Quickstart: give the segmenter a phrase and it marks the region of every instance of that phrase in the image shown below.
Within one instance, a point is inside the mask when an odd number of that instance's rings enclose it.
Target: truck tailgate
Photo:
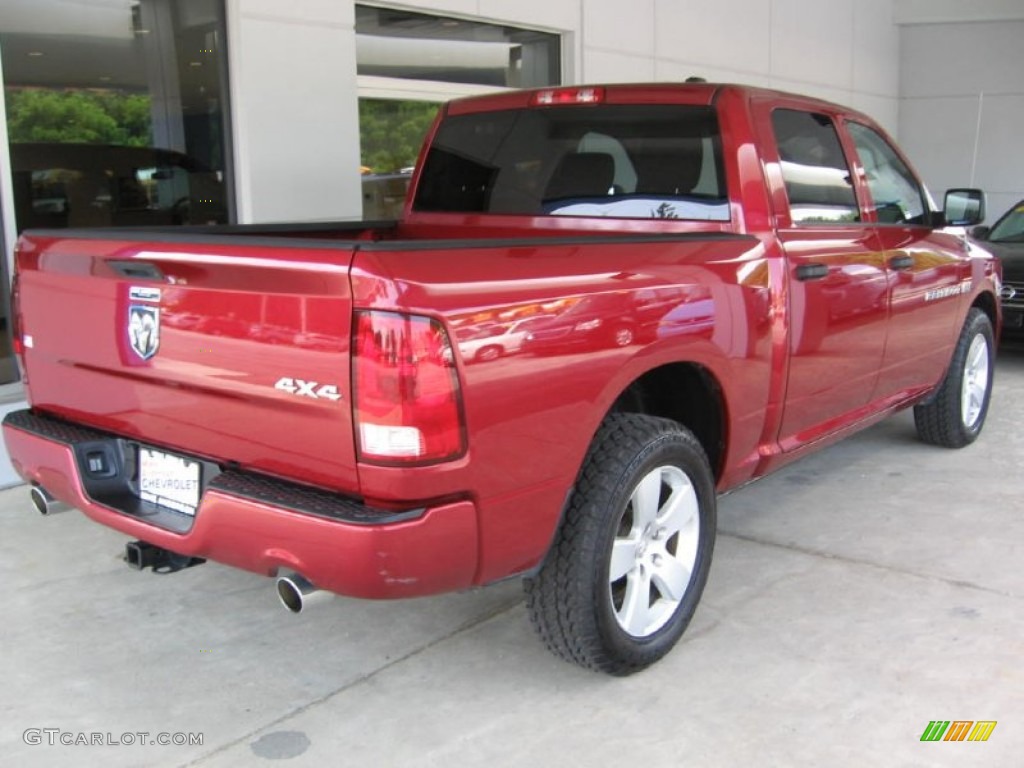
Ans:
[[[155,241],[151,233],[62,237],[39,232],[22,239],[18,257],[18,285],[25,370],[33,408],[139,441],[211,459],[217,462],[354,493],[358,491],[353,440],[349,361],[352,308],[348,276],[353,244],[263,239],[168,237]]]

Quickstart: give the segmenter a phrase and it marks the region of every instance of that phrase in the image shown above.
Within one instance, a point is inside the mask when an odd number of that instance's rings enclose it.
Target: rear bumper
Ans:
[[[474,583],[478,556],[477,513],[471,501],[461,501],[395,512],[366,507],[356,500],[269,477],[231,470],[222,472],[214,464],[204,463],[204,488],[195,517],[153,508],[130,493],[132,462],[117,460],[134,450],[132,442],[25,410],[9,414],[3,424],[4,438],[16,472],[27,482],[42,486],[54,497],[78,509],[97,522],[141,540],[183,555],[205,558],[253,572],[272,576],[280,570],[295,570],[323,590],[361,598],[395,598],[428,595],[466,588]],[[103,478],[91,477],[85,456],[108,450],[114,466]]]

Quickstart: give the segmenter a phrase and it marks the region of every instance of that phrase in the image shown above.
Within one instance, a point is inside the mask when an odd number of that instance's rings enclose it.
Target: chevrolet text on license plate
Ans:
[[[194,515],[200,497],[200,463],[150,449],[140,447],[139,452],[140,480],[140,499],[189,515]]]

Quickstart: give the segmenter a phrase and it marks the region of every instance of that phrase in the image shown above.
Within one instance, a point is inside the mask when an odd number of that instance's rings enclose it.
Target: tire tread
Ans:
[[[673,421],[644,415],[615,413],[609,416],[598,431],[580,473],[562,522],[545,563],[538,574],[526,581],[526,604],[532,625],[548,649],[559,657],[583,667],[618,675],[630,674],[656,661],[668,648],[653,657],[626,658],[609,653],[597,623],[593,620],[594,608],[586,580],[594,577],[582,566],[599,558],[601,510],[595,499],[607,498],[616,492],[616,483],[641,454],[663,439],[680,440],[700,457],[710,479],[711,474],[703,448],[692,434]]]
[[[925,443],[948,448],[961,448],[973,442],[981,431],[987,412],[991,391],[994,368],[992,364],[995,351],[992,328],[988,316],[980,309],[975,307],[970,310],[954,350],[949,368],[935,396],[927,403],[915,406],[914,411],[915,426],[919,437]],[[989,348],[990,361],[989,388],[984,407],[975,429],[969,429],[963,424],[961,414],[961,387],[964,363],[972,341],[978,333],[985,335]]]

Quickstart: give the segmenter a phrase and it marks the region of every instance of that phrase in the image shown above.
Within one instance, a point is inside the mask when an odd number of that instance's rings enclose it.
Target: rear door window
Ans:
[[[828,115],[789,109],[778,109],[772,112],[772,122],[793,224],[823,224],[856,222],[861,220],[850,168],[845,156],[834,124]]]

